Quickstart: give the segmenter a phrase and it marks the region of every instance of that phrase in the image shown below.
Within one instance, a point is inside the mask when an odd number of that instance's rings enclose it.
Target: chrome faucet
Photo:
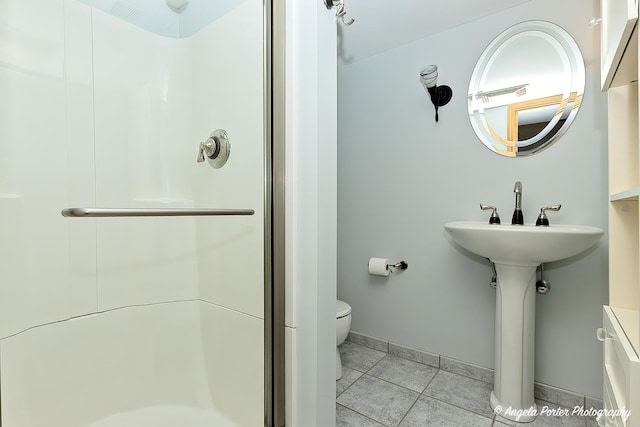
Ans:
[[[512,225],[524,225],[524,220],[523,215],[521,207],[522,197],[522,185],[520,181],[516,181],[514,188],[514,192],[516,195],[515,209],[512,218]]]

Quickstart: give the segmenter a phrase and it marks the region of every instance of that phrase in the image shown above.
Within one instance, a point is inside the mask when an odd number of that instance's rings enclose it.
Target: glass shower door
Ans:
[[[3,427],[142,426],[258,426],[264,424],[265,239],[265,146],[263,6],[262,0],[187,1],[157,2],[126,0],[0,0],[0,255],[0,380]],[[62,217],[59,210],[70,207],[119,208],[147,210],[240,209],[253,215],[196,216]],[[227,163],[218,169],[208,161],[196,163],[199,146],[218,128],[228,132],[231,150]]]

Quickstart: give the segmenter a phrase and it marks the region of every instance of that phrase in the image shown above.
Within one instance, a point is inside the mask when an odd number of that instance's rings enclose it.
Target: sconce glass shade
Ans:
[[[428,89],[436,86],[437,82],[438,73],[438,69],[436,65],[430,65],[423,68],[420,72],[420,79],[425,89]]]
[[[438,70],[437,65],[430,65],[421,69],[420,74],[420,81],[429,95],[431,100],[435,107],[436,111],[436,121],[438,121],[438,107],[446,105],[452,99],[452,91],[450,87],[445,85],[437,86]]]

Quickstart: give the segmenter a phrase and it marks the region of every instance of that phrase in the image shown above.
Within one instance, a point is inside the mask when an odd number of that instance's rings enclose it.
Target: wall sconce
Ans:
[[[432,103],[434,104],[436,113],[435,117],[436,123],[438,120],[438,108],[447,104],[452,99],[452,89],[447,85],[437,86],[438,69],[436,65],[430,65],[423,68],[420,72],[420,81],[427,92],[430,96]]]

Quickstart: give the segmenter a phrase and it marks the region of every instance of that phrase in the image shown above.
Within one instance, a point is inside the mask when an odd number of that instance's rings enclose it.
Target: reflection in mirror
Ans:
[[[471,77],[468,99],[469,116],[474,130],[483,143],[494,152],[510,157],[530,155],[545,149],[558,139],[569,127],[579,108],[584,90],[584,64],[578,47],[569,34],[555,24],[542,21],[528,21],[513,26],[494,39],[481,55]]]

